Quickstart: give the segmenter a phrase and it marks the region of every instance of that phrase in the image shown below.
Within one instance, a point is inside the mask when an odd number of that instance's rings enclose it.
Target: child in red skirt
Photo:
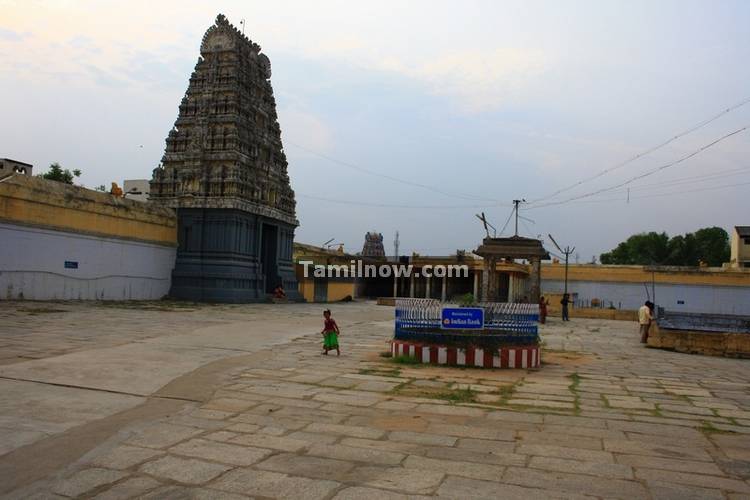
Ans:
[[[340,354],[338,339],[340,332],[338,326],[335,321],[331,316],[330,310],[326,309],[323,314],[324,316],[324,328],[321,333],[323,336],[323,354],[327,355],[329,350],[335,349],[338,357]]]

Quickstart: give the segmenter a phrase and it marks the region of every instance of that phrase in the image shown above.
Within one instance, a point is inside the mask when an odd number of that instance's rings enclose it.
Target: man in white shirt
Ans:
[[[653,311],[654,305],[651,301],[646,301],[644,305],[640,307],[638,313],[641,337],[641,343],[647,343],[649,332],[650,326],[653,319]]]

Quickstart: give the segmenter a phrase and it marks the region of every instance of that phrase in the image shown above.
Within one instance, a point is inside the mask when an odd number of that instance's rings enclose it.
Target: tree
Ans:
[[[609,252],[601,254],[600,258],[601,264],[647,265],[651,264],[685,266],[697,266],[702,261],[711,266],[718,266],[729,260],[729,237],[726,231],[719,227],[702,228],[694,233],[688,233],[670,238],[665,232],[660,233],[652,232],[633,235]]]
[[[630,237],[624,242],[620,243],[615,249],[610,252],[601,254],[600,258],[601,264],[613,264],[632,265],[656,263],[664,261],[669,253],[668,246],[669,238],[666,233],[649,232],[637,234]]]
[[[700,229],[694,233],[695,240],[697,245],[699,259],[711,266],[720,266],[724,263],[729,261],[730,257],[729,234],[722,228],[714,226],[714,227]]]
[[[51,164],[47,172],[40,174],[40,177],[50,180],[61,182],[68,184],[73,184],[73,179],[81,176],[81,172],[78,168],[71,171],[68,169],[63,169],[59,163],[56,162]]]

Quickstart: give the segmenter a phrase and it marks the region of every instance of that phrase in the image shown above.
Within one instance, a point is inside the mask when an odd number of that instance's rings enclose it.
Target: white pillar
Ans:
[[[508,302],[515,302],[515,276],[512,272],[509,275],[509,285],[508,298]]]
[[[414,298],[415,294],[415,279],[413,273],[410,277],[410,281],[409,294],[410,298]]]
[[[442,277],[442,287],[441,300],[446,302],[447,298],[447,276]]]
[[[395,297],[393,298],[398,297],[398,277],[394,275],[393,295]]]
[[[475,300],[479,300],[478,294],[479,292],[479,280],[478,271],[475,270],[474,272],[473,289],[473,293]]]
[[[425,293],[425,298],[430,298],[431,290],[431,276],[427,276],[426,278]]]

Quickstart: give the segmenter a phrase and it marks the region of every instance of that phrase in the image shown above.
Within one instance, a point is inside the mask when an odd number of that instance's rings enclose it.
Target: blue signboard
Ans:
[[[454,308],[446,307],[441,309],[441,328],[446,329],[484,329],[484,310],[481,308],[470,308],[466,307]]]

